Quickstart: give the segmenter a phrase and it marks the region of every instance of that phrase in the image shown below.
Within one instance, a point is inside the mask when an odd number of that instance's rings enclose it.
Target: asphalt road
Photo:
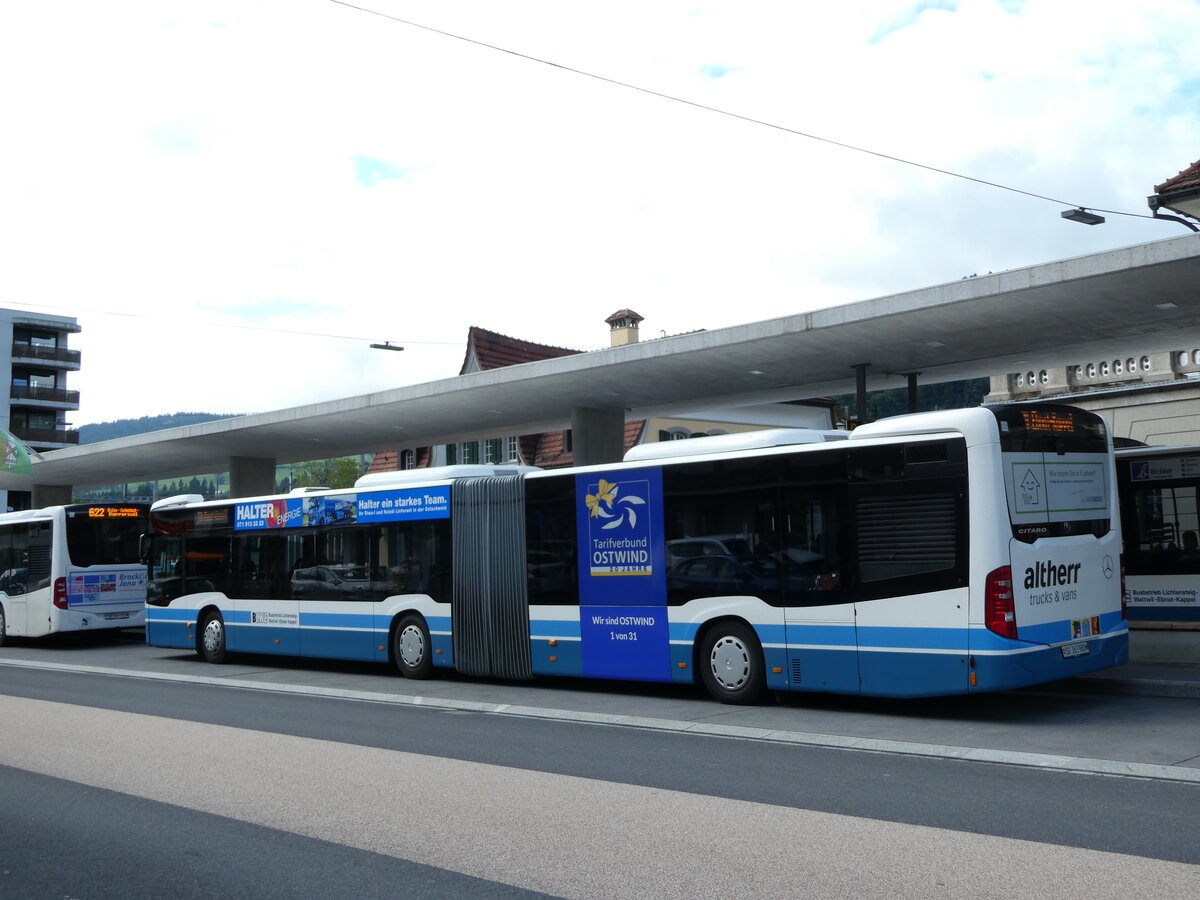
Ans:
[[[456,896],[679,897],[720,896],[1184,896],[1200,894],[1200,782],[1191,779],[1200,750],[1195,700],[1033,693],[911,704],[805,697],[749,710],[730,710],[690,690],[571,683],[511,685],[451,678],[407,683],[378,668],[243,658],[220,668],[129,642],[61,642],[4,647],[0,657],[0,897],[201,897]],[[1101,750],[1137,777],[1061,765],[1062,759],[1103,759]]]

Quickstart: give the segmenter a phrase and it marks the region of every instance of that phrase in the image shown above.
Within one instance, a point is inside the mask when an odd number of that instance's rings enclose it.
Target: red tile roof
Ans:
[[[514,338],[471,325],[468,335],[467,348],[460,374],[494,369],[508,366],[578,354],[583,351],[540,344]],[[519,439],[519,450],[523,463],[550,468],[572,466],[573,454],[564,451],[564,432],[554,432],[546,434],[524,436]],[[398,451],[391,450],[377,452],[367,472],[394,471],[399,468]],[[418,448],[415,463],[417,468],[428,468],[432,463],[432,447]],[[629,445],[629,424],[626,428],[626,450]],[[634,441],[640,436],[641,429],[639,424]]]
[[[1155,186],[1154,190],[1156,194],[1170,193],[1180,190],[1200,187],[1200,162],[1199,160],[1170,179],[1159,185]]]
[[[489,370],[508,366],[578,354],[582,351],[545,345],[514,338],[473,326],[469,330],[466,355],[459,374]]]
[[[523,436],[519,438],[519,449],[524,463],[546,469],[570,467],[574,464],[573,452],[565,450],[564,431]],[[647,420],[634,420],[625,423],[623,450],[627,451],[641,440]]]
[[[387,450],[385,451],[379,451],[375,453],[367,470],[367,474],[378,472],[389,472],[399,470],[398,450]]]
[[[396,471],[400,470],[399,450],[388,450],[376,452],[367,470],[367,474],[377,472],[386,472]],[[417,447],[414,456],[414,468],[430,468],[432,460],[432,447]]]

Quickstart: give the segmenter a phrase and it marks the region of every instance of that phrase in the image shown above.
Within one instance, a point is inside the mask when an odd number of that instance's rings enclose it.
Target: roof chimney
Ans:
[[[610,346],[614,347],[621,346],[638,342],[638,324],[645,318],[630,309],[623,309],[611,315],[605,320],[610,326],[611,331]]]

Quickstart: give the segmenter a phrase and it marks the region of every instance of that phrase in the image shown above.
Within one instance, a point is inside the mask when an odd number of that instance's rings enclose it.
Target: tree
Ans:
[[[917,386],[918,411],[970,408],[979,406],[991,387],[988,377]],[[869,392],[867,396],[867,421],[873,421],[890,416],[908,413],[908,401],[907,388],[895,388],[879,391]],[[838,404],[850,410],[852,416],[855,411],[857,401],[855,395],[843,395],[834,399]]]
[[[365,470],[366,466],[361,457],[343,457],[336,459],[310,461],[292,466],[290,483],[294,487],[314,487],[343,488],[352,487]]]

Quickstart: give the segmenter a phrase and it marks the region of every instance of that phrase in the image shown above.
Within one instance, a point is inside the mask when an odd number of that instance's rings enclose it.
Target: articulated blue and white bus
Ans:
[[[0,514],[0,645],[9,637],[40,637],[59,632],[107,630],[143,626],[147,599],[147,570],[139,556],[139,540],[148,528],[148,503],[99,502],[52,507]]]
[[[465,466],[364,476],[353,489],[217,502],[172,497],[152,507],[150,552],[153,574],[145,634],[153,646],[193,649],[215,663],[233,651],[391,662],[405,677],[425,678],[438,668],[511,679],[553,675],[702,684],[720,702],[751,703],[769,689],[912,697],[1001,690],[1050,681],[1125,662],[1128,654],[1113,454],[1104,420],[1091,413],[1057,405],[1013,405],[895,417],[846,433],[773,432],[712,437],[634,448],[622,463],[553,471]]]

